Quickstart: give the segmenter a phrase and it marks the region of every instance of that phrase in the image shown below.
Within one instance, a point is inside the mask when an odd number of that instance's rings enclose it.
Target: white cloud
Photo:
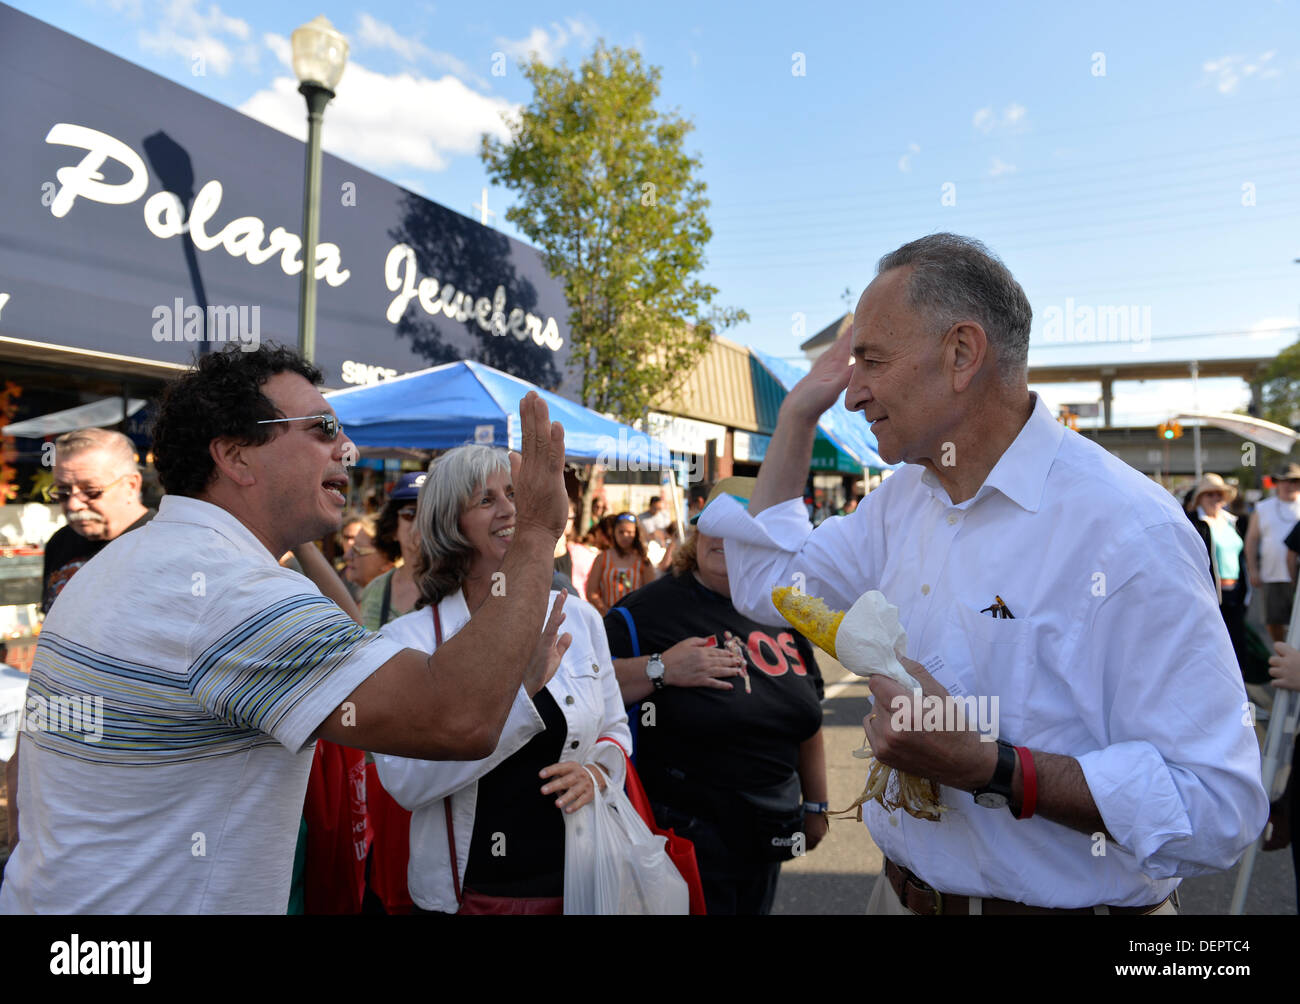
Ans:
[[[514,113],[518,106],[504,100],[480,94],[449,74],[436,80],[406,72],[393,75],[379,74],[351,60],[325,115],[322,142],[325,150],[375,170],[411,169],[437,171],[447,168],[450,157],[476,153],[483,132],[502,139],[509,136],[501,113]],[[257,92],[239,107],[241,111],[298,139],[306,138],[305,106],[293,77],[276,77],[268,88]]]
[[[482,86],[486,86],[464,61],[448,53],[432,49],[416,39],[404,35],[391,25],[363,12],[358,17],[358,27],[354,41],[358,49],[383,49],[391,51],[408,63],[414,64],[424,62],[436,68],[463,78],[473,79]]]
[[[566,18],[563,26],[558,22],[551,22],[550,30],[536,25],[525,38],[512,40],[498,35],[496,41],[503,51],[517,60],[526,61],[535,55],[542,63],[550,65],[558,61],[562,51],[572,42],[584,47],[593,41],[597,33],[595,26],[584,18]]]
[[[255,70],[257,66],[258,50],[252,40],[252,29],[244,19],[227,15],[215,3],[209,6],[205,14],[199,11],[196,0],[170,0],[162,5],[155,30],[140,30],[138,40],[142,48],[160,55],[176,55],[196,66],[202,65],[204,73],[209,69],[221,76],[227,74],[236,60]]]
[[[1238,54],[1232,54],[1206,61],[1202,64],[1203,82],[1212,83],[1222,95],[1235,93],[1242,80],[1254,77],[1261,79],[1273,79],[1281,76],[1281,70],[1272,63],[1277,51],[1270,50],[1260,54],[1252,59]]]
[[[1016,102],[1011,102],[999,116],[991,105],[979,109],[973,114],[972,124],[975,129],[986,134],[992,133],[996,129],[1012,131],[1024,126],[1027,113],[1027,109],[1022,105]]]
[[[263,38],[263,43],[273,54],[276,59],[287,69],[292,70],[292,50],[290,38],[274,33],[264,33]]]
[[[913,156],[921,152],[920,146],[914,142],[909,143],[907,152],[900,157],[898,163],[898,169],[905,174],[911,171],[911,160]]]
[[[989,171],[989,177],[998,177],[1007,174],[1014,173],[1017,169],[1014,164],[1007,163],[995,156],[992,160]]]

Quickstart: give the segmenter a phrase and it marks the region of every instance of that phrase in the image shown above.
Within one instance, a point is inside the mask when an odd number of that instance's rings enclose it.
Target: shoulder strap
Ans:
[[[444,797],[445,814],[448,844],[455,896],[458,904],[462,903],[462,892],[458,870],[458,858],[454,835],[451,801],[451,795]],[[435,609],[435,624],[437,624],[436,613]]]
[[[449,856],[452,872],[454,890],[458,905],[463,901],[458,869],[458,856],[455,842],[451,798],[450,794],[443,798],[444,804]],[[440,648],[443,640],[439,604],[435,603],[430,606],[433,621],[436,645]]]
[[[626,607],[616,606],[612,611],[619,613],[626,622],[628,629],[633,650],[631,654],[635,657],[641,655],[639,640],[633,619]]]
[[[381,609],[380,613],[379,624],[381,628],[387,623],[390,610],[391,602],[392,583],[395,572],[388,572],[382,593]]]

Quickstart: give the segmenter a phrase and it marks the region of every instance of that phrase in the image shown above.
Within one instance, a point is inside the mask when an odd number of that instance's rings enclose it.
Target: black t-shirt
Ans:
[[[540,790],[547,782],[538,776],[542,769],[559,762],[568,724],[552,695],[544,687],[531,699],[546,728],[478,781],[474,825],[464,886],[482,894],[512,897],[557,897],[563,895],[565,826],[562,811],[555,806],[556,794],[542,795]]]
[[[42,612],[47,613],[58,595],[76,571],[109,544],[111,540],[90,540],[77,533],[70,525],[65,525],[52,536],[45,546],[42,580]],[[155,515],[155,511],[149,508],[140,518],[122,532],[127,533],[144,525]]]
[[[665,771],[675,777],[686,776],[692,783],[754,791],[782,783],[798,768],[798,746],[821,728],[823,684],[810,642],[788,626],[764,626],[741,615],[728,598],[707,588],[691,572],[680,576],[670,574],[624,597],[604,619],[612,656],[623,659],[635,655],[626,621],[617,608],[626,608],[634,620],[641,655],[661,653],[687,637],[711,636],[721,646],[728,630],[744,644],[750,692],[743,677],[729,677],[733,690],[668,686],[648,696],[631,711],[640,719],[637,737],[637,764],[652,798],[652,777]],[[645,702],[653,704],[653,725],[649,725]]]

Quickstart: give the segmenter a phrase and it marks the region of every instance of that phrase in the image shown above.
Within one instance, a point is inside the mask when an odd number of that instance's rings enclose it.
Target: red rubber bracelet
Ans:
[[[1030,750],[1026,747],[1016,746],[1015,750],[1020,759],[1022,770],[1023,794],[1021,811],[1017,818],[1022,820],[1030,818],[1033,814],[1036,807],[1037,793],[1037,780],[1035,764]]]

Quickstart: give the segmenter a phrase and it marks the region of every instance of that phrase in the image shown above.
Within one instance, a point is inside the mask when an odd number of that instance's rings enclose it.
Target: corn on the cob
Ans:
[[[855,802],[836,816],[855,812],[857,820],[861,822],[862,805],[873,798],[891,813],[900,807],[915,818],[936,821],[948,808],[940,803],[940,787],[934,781],[894,770],[876,759],[864,745],[864,749],[852,751],[859,758],[870,758],[868,779],[863,792]],[[789,623],[811,641],[838,660],[835,640],[846,612],[831,610],[821,598],[804,594],[790,587],[779,587],[772,590],[772,599],[776,608]]]
[[[838,658],[835,645],[835,639],[846,612],[831,610],[821,598],[807,595],[789,587],[779,587],[772,590],[772,599],[776,608],[788,622],[806,637],[833,657]]]

